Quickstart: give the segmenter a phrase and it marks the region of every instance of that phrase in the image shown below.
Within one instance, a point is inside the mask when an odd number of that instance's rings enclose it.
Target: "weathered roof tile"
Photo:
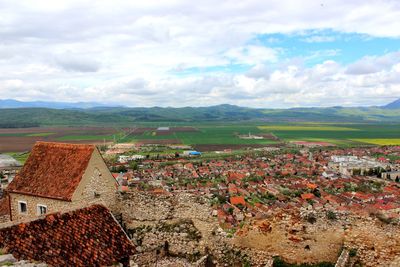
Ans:
[[[27,223],[23,223],[6,228],[0,230],[0,246],[4,247],[18,259],[23,260],[21,259],[44,262],[53,266],[109,266],[115,263],[120,262],[134,253],[134,247],[120,226],[115,220],[107,208],[100,205],[93,205],[93,206],[62,214],[58,213],[48,215],[44,218]]]
[[[96,148],[92,145],[71,144],[42,142],[37,142],[34,146],[29,157],[20,172],[10,184],[7,189],[10,193],[11,192],[71,201],[72,196],[81,180],[93,152]]]

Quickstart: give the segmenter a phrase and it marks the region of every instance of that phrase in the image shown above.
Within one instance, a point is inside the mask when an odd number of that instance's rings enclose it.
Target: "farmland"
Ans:
[[[32,128],[14,128],[0,129],[0,153],[9,152],[21,152],[30,150],[33,145],[36,141],[53,141],[60,142],[83,143],[90,143],[97,144],[113,140],[114,135],[118,135],[121,131],[119,129],[98,127],[36,127]]]
[[[292,143],[303,144],[302,142],[309,142],[317,144],[331,144],[339,146],[376,145],[400,145],[400,124],[386,124],[316,123],[277,123],[273,124],[261,123],[228,123],[224,124],[216,123],[194,123],[190,125],[177,125],[164,128],[157,127],[170,125],[164,122],[159,124],[155,123],[149,124],[134,125],[123,128],[101,127],[46,127],[7,129],[0,129],[0,152],[20,152],[29,150],[36,141],[50,141],[80,143],[101,144],[105,142],[135,143],[144,144],[181,144],[190,145],[201,151],[211,151],[225,149],[241,149],[247,147],[259,147]],[[239,138],[244,135],[251,135],[263,137],[259,139],[253,138]]]

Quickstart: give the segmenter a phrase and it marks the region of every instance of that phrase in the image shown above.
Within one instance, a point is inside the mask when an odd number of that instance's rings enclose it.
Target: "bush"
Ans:
[[[306,219],[309,223],[314,224],[317,220],[316,216],[313,214],[308,214],[306,217]]]
[[[349,255],[351,257],[355,257],[357,254],[357,250],[353,248],[351,250],[350,248]]]
[[[328,211],[326,214],[327,218],[330,220],[336,220],[337,218],[336,212],[335,214],[333,211]]]
[[[278,256],[279,257],[274,257],[273,267],[332,267],[336,266],[332,263],[328,262],[324,262],[312,264],[293,264],[287,263],[282,259]]]

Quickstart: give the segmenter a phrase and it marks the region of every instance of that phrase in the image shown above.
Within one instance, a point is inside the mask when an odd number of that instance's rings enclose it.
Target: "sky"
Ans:
[[[318,0],[295,1],[291,0],[227,0],[223,1],[135,0],[66,0],[0,0],[0,99],[14,99],[22,101],[93,102],[136,107],[141,106],[207,106],[227,103],[246,107],[271,108],[384,105],[400,97],[400,1],[394,0]]]

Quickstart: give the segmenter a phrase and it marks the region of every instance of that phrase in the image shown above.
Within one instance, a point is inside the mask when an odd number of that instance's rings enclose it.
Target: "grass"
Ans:
[[[114,139],[114,136],[112,135],[67,135],[56,139],[59,141],[89,141],[93,140],[94,141],[103,140],[110,141]],[[116,137],[117,139],[117,136]]]
[[[270,125],[244,124],[245,125],[229,124],[224,125],[218,124],[211,125],[201,124],[196,124],[197,132],[179,132],[168,135],[155,135],[153,131],[149,131],[137,136],[131,136],[119,141],[124,142],[134,142],[146,139],[160,140],[167,139],[179,139],[183,144],[192,145],[205,145],[210,144],[233,145],[263,144],[267,145],[276,143],[276,141],[265,139],[253,140],[241,139],[236,136],[239,134],[261,134],[272,133],[282,140],[287,141],[311,141],[326,142],[345,147],[369,144],[380,145],[400,145],[400,124],[394,124],[346,123],[299,123],[295,123],[286,123]]]
[[[45,132],[41,133],[36,133],[28,134],[25,136],[34,137],[42,137],[49,136],[54,134],[56,133],[48,132]]]
[[[359,139],[352,139],[352,141],[360,142],[365,143],[377,145],[400,145],[400,138],[395,139],[387,138],[389,139],[376,138],[378,139],[368,138],[363,138]]]
[[[29,153],[25,153],[13,152],[8,152],[10,153],[6,153],[6,154],[11,156],[18,161],[23,164],[25,163],[29,155]]]
[[[200,144],[260,144],[271,144],[276,142],[271,140],[265,139],[260,139],[256,140],[252,139],[241,139],[236,135],[241,134],[247,134],[249,133],[254,134],[263,133],[257,127],[253,126],[214,126],[216,127],[208,126],[204,126],[202,127],[198,127],[199,132],[183,132],[175,133],[174,136],[179,139],[185,144],[191,145]]]
[[[306,126],[300,125],[296,124],[284,124],[276,126],[276,130],[271,130],[271,128],[260,127],[260,129],[273,133],[281,139],[288,141],[316,141],[327,142],[342,146],[350,146],[364,144],[387,145],[396,145],[400,139],[400,125],[398,124],[338,124],[326,126]]]
[[[268,126],[262,126],[258,127],[262,130],[277,131],[357,131],[360,129],[346,127],[332,126],[311,126],[291,125],[270,125]]]
[[[271,140],[265,139],[253,140],[241,139],[236,135],[241,134],[248,134],[249,132],[253,134],[264,133],[256,126],[248,125],[243,126],[239,125],[217,125],[213,126],[197,126],[198,131],[194,132],[179,132],[173,133],[169,135],[154,135],[152,131],[147,131],[141,135],[133,136],[129,136],[125,138],[120,140],[120,142],[133,142],[148,139],[156,140],[175,139],[179,139],[182,143],[187,145],[214,144],[272,144],[277,142]]]

